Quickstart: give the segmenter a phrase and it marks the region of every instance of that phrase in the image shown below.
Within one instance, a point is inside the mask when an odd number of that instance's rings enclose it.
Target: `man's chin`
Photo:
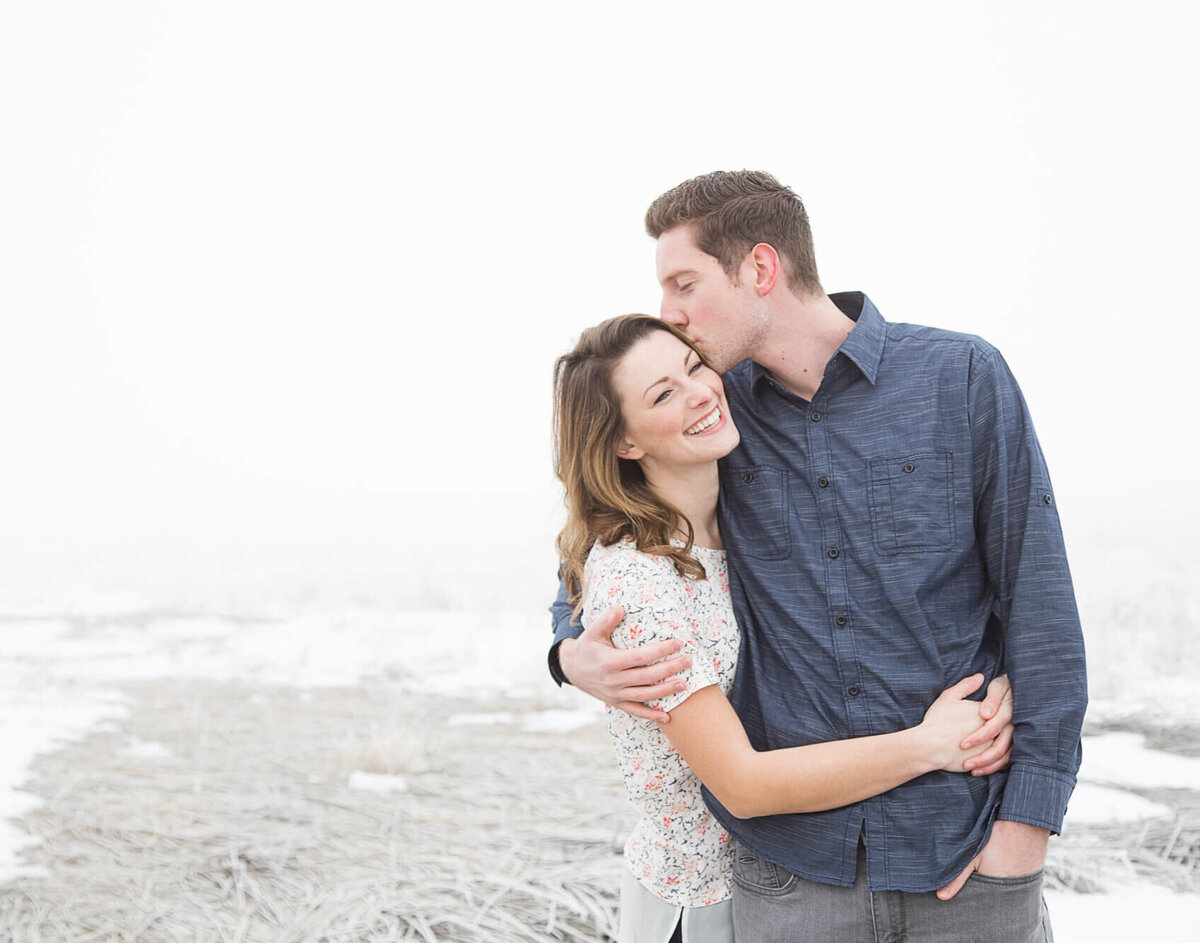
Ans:
[[[726,354],[722,352],[711,353],[703,351],[706,361],[711,368],[718,373],[723,375],[739,363],[741,359],[732,359]]]

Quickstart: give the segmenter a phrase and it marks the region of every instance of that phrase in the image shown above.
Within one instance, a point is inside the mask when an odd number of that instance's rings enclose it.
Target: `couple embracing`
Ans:
[[[1049,834],[1059,832],[1078,767],[1086,689],[1083,644],[1053,491],[1024,399],[1000,354],[981,338],[886,320],[861,292],[827,295],[819,282],[806,213],[798,196],[766,173],[716,172],[683,183],[654,201],[646,216],[663,295],[660,318],[626,315],[586,331],[555,369],[555,467],[565,489],[569,519],[557,542],[563,563],[550,664],[552,674],[605,701],[621,771],[640,818],[625,848],[620,943],[795,941],[1040,941],[1052,939],[1040,885]]]

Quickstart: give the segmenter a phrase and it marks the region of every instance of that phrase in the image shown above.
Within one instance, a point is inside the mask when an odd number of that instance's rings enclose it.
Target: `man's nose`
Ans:
[[[679,328],[683,328],[689,323],[686,314],[677,307],[670,305],[665,299],[660,306],[660,319]]]

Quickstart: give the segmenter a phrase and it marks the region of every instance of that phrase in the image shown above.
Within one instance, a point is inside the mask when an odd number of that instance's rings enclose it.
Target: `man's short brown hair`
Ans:
[[[783,258],[790,288],[794,294],[824,293],[818,277],[807,214],[800,197],[766,172],[744,171],[718,171],[693,178],[664,193],[651,204],[644,219],[647,231],[655,240],[665,232],[682,225],[693,225],[697,248],[718,260],[729,277],[735,280],[741,263],[756,243],[770,244]]]

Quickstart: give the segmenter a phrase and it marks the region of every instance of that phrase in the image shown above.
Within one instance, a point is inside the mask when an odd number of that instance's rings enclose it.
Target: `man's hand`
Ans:
[[[971,771],[974,776],[986,775],[1004,769],[1009,763],[1013,729],[1011,723],[1013,702],[1011,686],[1007,676],[1002,674],[993,679],[988,686],[986,698],[980,703],[979,713],[984,722],[979,728],[962,741],[961,748],[966,750],[977,744],[993,740],[992,746],[964,762],[964,768]]]
[[[1043,828],[1005,820],[998,820],[994,823],[988,842],[962,873],[949,884],[936,892],[939,899],[948,901],[959,892],[971,874],[977,871],[989,876],[1019,876],[1032,874],[1042,869],[1044,865],[1050,832]]]
[[[667,657],[681,650],[682,642],[676,639],[623,650],[616,649],[611,640],[612,633],[625,617],[624,608],[616,606],[595,619],[577,639],[567,638],[559,645],[559,665],[568,682],[589,695],[638,717],[662,723],[669,722],[669,713],[650,708],[645,703],[682,690],[686,687],[684,680],[664,680],[691,665],[689,656]]]

